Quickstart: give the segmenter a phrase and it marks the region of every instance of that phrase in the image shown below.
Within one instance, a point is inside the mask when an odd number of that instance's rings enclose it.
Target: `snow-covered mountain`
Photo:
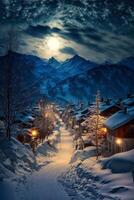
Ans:
[[[113,97],[118,98],[118,97],[126,95],[130,90],[134,92],[134,87],[133,89],[134,82],[134,78],[133,80],[134,73],[132,70],[125,66],[115,64],[111,65],[102,65],[92,69],[83,72],[83,73],[72,76],[65,79],[60,82],[53,88],[51,92],[54,97],[60,102],[60,101],[67,102],[78,102],[78,100],[81,100],[85,102],[88,102],[93,100],[98,89],[100,90],[102,96],[106,97]]]
[[[35,91],[39,90],[38,95],[46,95],[53,100],[59,101],[60,103],[65,102],[78,102],[78,100],[82,100],[86,102],[92,101],[94,98],[97,90],[99,89],[104,97],[119,97],[128,93],[128,91],[134,91],[133,84],[134,86],[134,72],[126,63],[126,67],[123,60],[123,64],[114,64],[106,63],[102,65],[97,64],[87,60],[77,55],[61,63],[54,58],[48,60],[39,58],[35,56],[29,55],[25,55],[17,53],[12,53],[12,59],[13,65],[17,67],[17,72],[16,77],[20,74],[22,78],[21,81],[22,83],[23,81],[25,86],[32,83]],[[3,57],[0,57],[1,70],[3,69],[2,66],[4,65],[3,61]],[[16,80],[20,80],[20,77]]]
[[[53,57],[52,57],[48,60],[48,64],[55,68],[59,68],[61,64],[60,62]]]
[[[93,62],[87,60],[83,58],[78,55],[75,55],[75,56],[71,58],[64,61],[61,65],[58,72],[61,78],[64,79],[68,77],[75,76],[73,75],[79,74],[83,72],[91,69],[97,66],[97,64]]]
[[[45,91],[47,95],[52,97],[53,95],[53,90],[51,88],[57,87],[58,83],[59,85],[61,81],[66,80],[66,79],[80,74],[97,66],[97,64],[93,62],[87,60],[77,55],[76,55],[69,59],[68,59],[61,63],[59,62],[54,58],[53,57],[48,60],[48,64],[52,67],[53,67],[54,71],[53,72],[54,76],[50,76],[52,75],[48,73],[49,79],[45,81],[42,87],[43,94]]]
[[[19,109],[24,108],[24,107],[35,103],[42,95],[40,89],[43,84],[44,84],[44,80],[48,80],[50,75],[53,76],[52,74],[54,71],[53,67],[48,64],[46,60],[38,58],[39,57],[34,56],[21,54],[13,52],[9,52],[7,55],[3,56],[0,57],[0,73],[2,78],[0,80],[0,89],[1,87],[0,94],[0,111],[5,105],[6,94],[5,92],[7,89],[7,85],[10,79],[11,97],[14,105],[13,109]],[[10,68],[10,77],[8,72]]]

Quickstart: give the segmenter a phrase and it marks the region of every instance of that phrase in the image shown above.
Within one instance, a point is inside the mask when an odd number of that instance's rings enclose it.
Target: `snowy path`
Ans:
[[[50,164],[41,168],[38,172],[36,172],[31,176],[27,179],[23,186],[22,185],[18,186],[17,191],[16,200],[64,200],[68,200],[70,199],[67,194],[64,190],[63,186],[57,181],[57,177],[64,171],[65,171],[68,166],[73,150],[72,138],[71,137],[68,131],[66,130],[65,129],[63,125],[62,124],[60,129],[61,133],[61,141],[58,146],[58,152],[54,158],[53,156],[51,161]]]
[[[103,179],[101,180],[98,175],[95,174],[87,168],[87,169],[80,163],[74,165],[70,165],[69,162],[72,156],[73,152],[73,144],[72,137],[69,132],[65,128],[63,123],[61,122],[60,128],[61,136],[61,140],[57,146],[58,152],[52,157],[50,157],[50,162],[46,166],[42,166],[39,170],[28,176],[23,179],[12,182],[12,181],[3,182],[0,186],[0,193],[1,197],[0,200],[121,200],[117,196],[111,193],[107,193],[107,191],[103,191],[103,187],[106,185]],[[90,162],[93,163],[88,159],[88,166],[90,166]],[[46,159],[44,156],[44,161]]]

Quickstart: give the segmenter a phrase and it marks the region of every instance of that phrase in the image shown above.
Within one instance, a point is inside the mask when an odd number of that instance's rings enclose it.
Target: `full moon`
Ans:
[[[48,37],[47,44],[49,49],[55,51],[56,51],[60,48],[60,44],[57,38],[50,37],[49,39]]]

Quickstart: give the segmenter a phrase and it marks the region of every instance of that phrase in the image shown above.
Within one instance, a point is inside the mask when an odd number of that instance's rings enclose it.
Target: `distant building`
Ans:
[[[122,101],[122,103],[123,105],[128,107],[129,106],[134,106],[134,96],[132,96]]]
[[[117,112],[107,119],[104,124],[107,129],[107,137],[108,151],[110,151],[112,153],[122,152],[123,151],[127,151],[134,148],[134,107],[129,107],[131,108],[126,108],[123,110]]]

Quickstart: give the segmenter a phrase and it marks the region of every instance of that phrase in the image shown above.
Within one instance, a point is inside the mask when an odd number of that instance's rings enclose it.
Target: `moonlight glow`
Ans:
[[[49,37],[51,38],[48,38],[47,43],[49,49],[53,51],[57,51],[60,47],[60,43],[58,39],[53,37]]]

